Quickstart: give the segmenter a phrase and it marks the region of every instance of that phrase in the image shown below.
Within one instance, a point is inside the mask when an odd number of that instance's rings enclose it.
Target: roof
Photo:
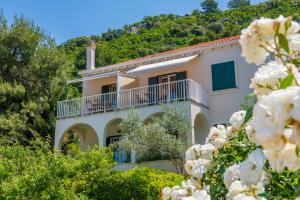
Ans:
[[[91,70],[85,70],[80,72],[79,74],[83,76],[87,76],[92,75],[104,73],[112,71],[131,69],[139,66],[145,64],[149,64],[157,62],[164,61],[181,57],[189,56],[199,54],[202,50],[216,47],[230,45],[230,44],[238,42],[240,38],[239,34],[238,36],[233,36],[207,42],[201,43],[194,45],[176,49],[164,52],[146,56],[144,57],[138,58],[115,64],[103,67],[96,68]]]

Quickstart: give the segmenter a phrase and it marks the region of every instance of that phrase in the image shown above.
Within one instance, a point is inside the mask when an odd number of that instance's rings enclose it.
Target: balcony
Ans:
[[[200,85],[194,81],[190,79],[183,80],[148,86],[124,90],[117,92],[108,93],[68,100],[58,102],[57,115],[58,119],[92,114],[112,111],[128,109],[171,102],[178,101],[190,100],[207,107],[208,103],[207,96],[207,91]]]

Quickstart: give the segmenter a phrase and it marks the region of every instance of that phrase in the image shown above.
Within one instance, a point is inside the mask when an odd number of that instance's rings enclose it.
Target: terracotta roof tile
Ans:
[[[111,65],[94,69],[93,71],[104,71],[113,69],[117,66],[129,64],[133,62],[136,62],[157,57],[175,53],[183,51],[188,51],[190,50],[202,48],[212,46],[229,42],[234,41],[236,41],[240,39],[240,38],[239,34],[238,36],[233,36],[220,39],[206,42],[197,44],[195,45],[184,47],[168,51],[154,54],[139,58],[129,60]],[[87,73],[86,69],[85,71],[82,71],[81,74],[83,74]]]

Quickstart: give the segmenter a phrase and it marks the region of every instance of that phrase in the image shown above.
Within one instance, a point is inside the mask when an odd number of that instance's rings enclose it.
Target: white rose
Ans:
[[[300,51],[300,34],[296,34],[292,36],[291,37],[289,41],[290,49],[293,51]]]
[[[253,88],[258,95],[264,95],[268,94],[273,90],[279,89],[280,80],[288,76],[287,67],[274,61],[272,62],[271,62],[266,65],[262,65],[255,74],[251,82],[250,87],[251,88]]]
[[[230,121],[230,125],[231,124],[233,129],[240,129],[244,121],[244,119],[246,115],[246,111],[242,110],[241,111],[235,112],[231,117],[229,121]]]
[[[233,200],[233,198],[239,194],[244,193],[248,191],[249,191],[249,186],[248,188],[245,184],[244,186],[241,181],[234,181],[230,186],[228,190],[228,193],[226,195],[226,199],[229,200]]]
[[[197,190],[199,191],[195,191],[192,196],[196,199],[194,200],[210,200],[211,198],[209,194],[204,190]]]
[[[228,187],[235,181],[240,179],[240,171],[239,167],[240,168],[239,164],[235,164],[226,169],[226,170],[224,174],[224,183],[226,187],[226,188],[230,188]]]
[[[274,47],[274,41],[273,37],[275,36],[275,27],[279,27],[278,28],[279,33],[285,34],[285,23],[289,21],[291,25],[287,31],[286,36],[288,39],[292,36],[299,31],[299,24],[291,20],[291,18],[286,18],[282,16],[277,17],[279,18],[273,20],[267,18],[263,18],[253,21],[247,28],[242,30],[240,42],[242,49],[242,54],[246,59],[247,63],[254,63],[258,65],[262,64],[265,60],[269,53],[265,49],[260,46],[266,47],[269,51],[275,51],[270,47]],[[272,45],[270,46],[267,45]]]
[[[242,56],[245,57],[246,61],[249,63],[254,63],[258,65],[263,63],[269,54],[265,49],[261,47],[264,43],[259,37],[255,23],[258,21],[253,21],[250,25],[250,26],[245,29],[242,30],[239,43],[240,42],[242,49]]]
[[[189,148],[186,152],[186,160],[195,160],[201,157],[200,156],[201,145],[199,144],[195,145],[194,145]]]
[[[278,159],[282,159],[282,161],[285,167],[292,171],[298,171],[296,170],[300,169],[300,159],[296,154],[296,148],[297,146],[295,144],[287,143],[281,152],[280,158]]]
[[[165,187],[162,191],[162,199],[165,200],[169,200],[171,198],[171,194],[172,190],[170,187]]]
[[[206,139],[206,143],[210,143],[214,145],[217,148],[221,148],[226,141],[227,136],[227,132],[225,127],[223,126],[218,126],[216,127],[212,127],[210,130],[209,134]]]
[[[248,186],[255,185],[263,179],[265,174],[264,168],[265,162],[265,158],[263,153],[261,149],[256,149],[248,155],[247,159],[240,163],[240,178],[243,184],[247,185]]]
[[[186,160],[185,167],[184,165],[185,169],[186,173],[187,171],[187,174],[191,175],[192,173],[192,171],[196,161],[194,160],[188,160],[187,162]]]
[[[253,122],[253,119],[249,121],[246,125],[245,130],[249,140],[254,143],[255,143],[256,139],[256,133]]]
[[[191,175],[196,178],[198,179],[202,178],[204,173],[206,172],[208,165],[209,167],[210,161],[208,160],[203,159],[199,159],[197,160],[196,160],[194,165],[192,169]]]
[[[291,114],[292,118],[300,122],[300,95],[298,95],[294,97],[293,100],[293,109],[291,110]]]
[[[202,159],[211,160],[213,156],[213,154],[216,150],[216,147],[213,145],[209,143],[207,144],[201,145],[200,150],[200,158]]]
[[[258,101],[254,107],[253,114],[253,124],[256,131],[256,143],[260,145],[267,145],[273,140],[277,140],[281,138],[284,132],[284,127],[285,129],[286,122],[290,117],[290,113],[293,103],[292,101],[295,96],[299,94],[300,90],[300,87],[288,87],[287,89],[274,91],[268,95],[258,97]]]
[[[265,156],[269,162],[271,168],[278,172],[282,172],[280,171],[284,170],[285,166],[284,165],[283,160],[279,159],[279,157],[281,153],[281,151],[280,150],[268,149],[264,149],[263,151]]]
[[[196,190],[196,185],[194,185],[194,184],[190,179],[186,181],[183,181],[182,184],[182,188],[188,191],[192,191]]]
[[[244,193],[240,194],[239,194],[232,199],[235,200],[257,200],[257,198],[253,196],[248,196]]]

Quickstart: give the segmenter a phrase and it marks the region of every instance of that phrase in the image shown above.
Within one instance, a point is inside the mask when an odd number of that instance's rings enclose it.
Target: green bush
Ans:
[[[96,188],[93,188],[92,193],[88,195],[94,199],[113,200],[128,200],[132,199],[141,200],[156,200],[160,199],[162,189],[167,186],[174,186],[180,184],[183,179],[183,176],[173,173],[147,168],[136,168],[131,170],[125,171],[116,172],[110,176],[104,179],[98,179],[95,184]]]
[[[74,157],[68,156],[58,153],[54,153],[50,151],[50,147],[48,143],[42,142],[29,147],[25,147],[20,145],[4,146],[0,146],[0,199],[85,199],[90,199],[85,195],[91,186],[90,183],[95,179],[100,179],[109,176],[114,165],[114,161],[112,159],[112,153],[107,149],[91,149],[90,151],[80,153]]]
[[[21,199],[44,200],[53,199],[57,200],[73,199],[119,199],[159,199],[161,190],[166,186],[179,184],[183,179],[180,175],[147,168],[140,168],[127,171],[117,172],[112,170],[115,164],[112,152],[107,148],[94,149],[71,156],[60,153],[52,153],[50,145],[46,142],[36,142],[30,146],[26,147],[17,144],[9,146],[0,146],[0,199],[10,199],[14,200]]]

